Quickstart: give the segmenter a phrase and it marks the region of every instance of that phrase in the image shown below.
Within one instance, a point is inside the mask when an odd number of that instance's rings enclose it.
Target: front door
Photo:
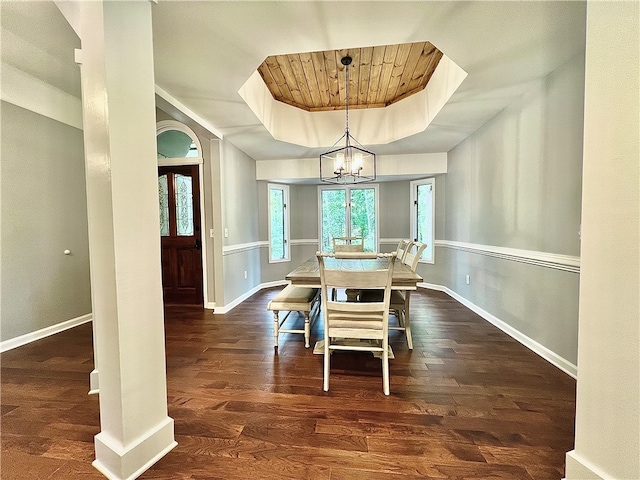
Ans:
[[[199,184],[198,165],[181,166],[159,167],[158,174],[162,260],[162,277],[164,302],[168,304],[203,304],[203,281],[202,268]]]

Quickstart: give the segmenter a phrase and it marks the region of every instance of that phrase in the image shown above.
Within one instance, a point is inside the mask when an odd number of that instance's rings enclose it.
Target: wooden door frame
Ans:
[[[203,306],[205,309],[208,304],[207,267],[207,241],[208,235],[205,228],[204,175],[204,161],[201,144],[195,132],[185,125],[179,122],[171,120],[157,122],[156,127],[156,136],[168,130],[179,130],[191,137],[198,149],[198,157],[172,158],[157,158],[157,167],[185,166],[198,165],[199,185],[200,195],[199,193],[201,236],[202,287],[203,293]]]

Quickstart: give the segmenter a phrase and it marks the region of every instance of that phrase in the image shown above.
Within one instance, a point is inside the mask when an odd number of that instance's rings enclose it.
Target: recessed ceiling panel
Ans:
[[[270,56],[257,68],[274,99],[307,111],[323,111],[344,109],[346,104],[345,68],[341,63],[342,56],[351,56],[353,61],[350,67],[349,108],[374,108],[385,107],[424,89],[442,57],[442,52],[429,42],[410,43],[345,49]]]

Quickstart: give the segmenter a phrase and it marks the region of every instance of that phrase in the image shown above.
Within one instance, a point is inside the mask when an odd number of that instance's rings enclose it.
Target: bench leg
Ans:
[[[279,327],[279,312],[276,310],[274,310],[274,348],[277,349],[278,347]]]

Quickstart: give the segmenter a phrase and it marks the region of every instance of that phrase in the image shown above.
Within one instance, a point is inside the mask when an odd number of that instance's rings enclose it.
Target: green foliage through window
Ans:
[[[376,189],[369,187],[365,188],[353,187],[351,188],[329,188],[320,190],[321,242],[321,250],[329,252],[333,250],[332,241],[333,237],[358,236],[364,237],[364,251],[377,251]]]
[[[430,262],[433,262],[434,224],[434,179],[428,179],[422,181],[412,182],[412,194],[414,207],[413,228],[413,237],[419,241],[428,245],[423,252],[421,258]]]
[[[289,258],[288,245],[288,227],[287,204],[288,189],[284,186],[275,186],[269,185],[269,226],[270,258],[271,261],[285,260]]]

